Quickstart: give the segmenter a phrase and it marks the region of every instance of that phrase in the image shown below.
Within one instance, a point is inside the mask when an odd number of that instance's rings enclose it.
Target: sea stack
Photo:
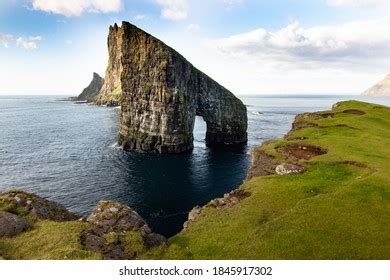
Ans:
[[[82,92],[78,97],[73,100],[79,101],[94,102],[100,91],[103,85],[104,81],[105,80],[96,73],[93,73],[93,78],[89,85]]]
[[[390,74],[383,79],[383,80],[379,82],[375,85],[364,92],[363,95],[370,96],[374,96],[381,97],[390,96]]]
[[[121,92],[120,102],[121,108],[121,119],[118,143],[126,150],[133,150],[143,152],[168,153],[181,153],[193,149],[193,132],[195,116],[202,116],[207,123],[206,142],[208,146],[233,145],[247,143],[247,113],[245,105],[229,91],[196,68],[181,55],[158,39],[127,22],[123,22],[121,28],[116,25],[110,27],[108,40],[109,56],[109,64],[106,75],[106,86]],[[117,74],[120,74],[120,81],[117,80]]]

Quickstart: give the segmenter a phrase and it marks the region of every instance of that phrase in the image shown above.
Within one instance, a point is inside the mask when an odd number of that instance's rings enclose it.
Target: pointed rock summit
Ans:
[[[94,102],[100,91],[103,85],[104,81],[105,80],[96,73],[93,73],[93,78],[89,85],[82,92],[75,100],[77,101],[81,101]]]
[[[195,116],[202,116],[207,123],[206,142],[208,146],[231,145],[246,143],[247,139],[247,113],[245,105],[229,91],[196,68],[181,55],[158,39],[127,22],[123,22],[121,27],[116,25],[110,27],[108,39],[109,61],[106,73],[105,83],[98,98],[98,104],[107,104],[118,101],[121,106],[121,120],[119,136],[119,144],[126,150],[134,150],[144,152],[169,153],[180,153],[193,149],[193,133]]]
[[[379,97],[390,96],[390,74],[386,76],[385,79],[379,82],[375,85],[364,92],[363,95],[370,96],[377,96]]]
[[[110,26],[109,30],[108,41],[108,51],[109,57],[108,64],[105,75],[105,80],[104,84],[101,89],[96,101],[96,105],[119,106],[120,104],[120,100],[122,93],[121,80],[121,76],[123,68],[121,58],[122,60],[122,45],[123,29],[119,28],[117,24],[113,25],[115,26]]]

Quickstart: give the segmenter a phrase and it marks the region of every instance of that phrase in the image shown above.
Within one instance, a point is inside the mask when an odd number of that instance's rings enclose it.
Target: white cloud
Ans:
[[[390,15],[377,20],[351,22],[346,24],[329,26],[317,26],[309,28],[302,28],[298,22],[293,22],[286,27],[274,32],[268,31],[263,28],[217,40],[211,41],[212,46],[216,47],[222,52],[237,57],[245,57],[250,60],[299,68],[306,67],[329,67],[344,68],[359,65],[366,65],[374,67],[388,67],[390,60]]]
[[[73,16],[78,16],[86,12],[101,12],[103,13],[116,12],[120,11],[123,5],[122,0],[31,0],[33,9],[58,14],[64,15],[68,17]]]
[[[10,34],[0,34],[0,44],[4,46],[2,47],[9,48],[13,43],[17,47],[23,48],[29,50],[37,49],[38,47],[37,42],[41,41],[43,37],[39,36],[21,37],[16,37]]]
[[[72,45],[73,43],[73,41],[71,40],[67,40],[64,42],[68,45]]]
[[[15,42],[16,42],[16,46],[19,47],[29,50],[32,50],[37,49],[37,42],[42,40],[42,36],[38,36],[32,37],[31,36],[27,38],[23,37],[21,37],[17,38]]]
[[[389,6],[389,1],[387,0],[326,0],[326,3],[331,6],[341,6],[360,7],[376,7]]]
[[[189,24],[187,27],[187,29],[191,32],[195,33],[200,31],[200,26],[197,24]]]
[[[7,34],[0,34],[0,44],[4,46],[2,47],[9,48],[10,43],[14,40],[14,39],[13,35]]]
[[[188,14],[188,5],[187,0],[156,0],[156,3],[162,7],[161,14],[161,18],[176,21],[178,21],[186,19]]]

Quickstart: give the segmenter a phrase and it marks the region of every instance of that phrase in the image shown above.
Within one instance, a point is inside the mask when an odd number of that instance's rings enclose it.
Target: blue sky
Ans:
[[[77,95],[89,82],[94,71],[104,76],[107,59],[106,39],[109,25],[124,20],[129,21],[161,39],[179,51],[196,66],[239,95],[250,94],[358,94],[390,72],[390,4],[383,0],[233,0],[23,0],[0,0],[0,94],[58,94]]]

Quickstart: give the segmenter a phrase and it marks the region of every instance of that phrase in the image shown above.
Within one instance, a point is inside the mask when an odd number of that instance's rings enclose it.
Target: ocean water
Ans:
[[[248,131],[249,141],[247,146],[242,148],[212,150],[206,147],[204,141],[206,126],[202,118],[197,118],[194,132],[195,140],[193,152],[180,155],[150,155],[123,151],[115,145],[117,135],[120,109],[100,107],[61,101],[56,96],[28,97],[20,97],[0,96],[0,191],[17,188],[38,194],[61,203],[73,211],[87,215],[99,200],[115,200],[128,205],[140,213],[156,232],[170,236],[180,231],[189,211],[196,205],[201,205],[238,187],[244,181],[250,161],[249,150],[265,140],[282,137],[290,128],[295,114],[329,109],[337,101],[355,99],[390,105],[390,98],[375,99],[357,96],[316,96],[276,97],[242,97],[243,102],[248,106],[249,127]]]

